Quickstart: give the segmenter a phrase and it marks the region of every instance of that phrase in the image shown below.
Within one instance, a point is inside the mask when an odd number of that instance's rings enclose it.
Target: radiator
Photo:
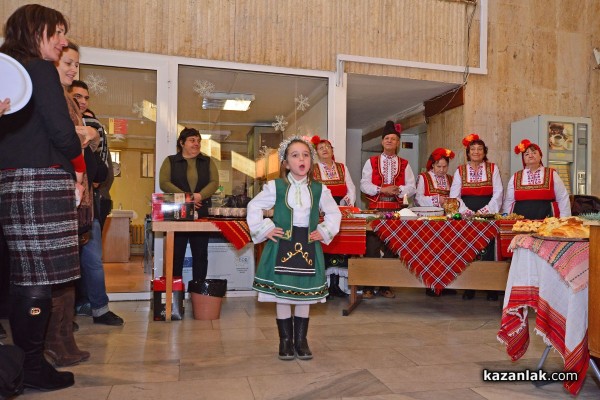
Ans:
[[[144,238],[145,234],[144,229],[144,225],[138,224],[133,224],[131,225],[130,226],[130,235],[131,241],[129,242],[133,245],[140,245],[144,244]]]

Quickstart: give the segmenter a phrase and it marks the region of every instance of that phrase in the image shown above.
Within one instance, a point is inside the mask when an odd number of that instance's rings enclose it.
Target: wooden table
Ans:
[[[172,306],[173,266],[174,240],[175,232],[221,232],[216,226],[210,222],[190,221],[152,221],[152,230],[155,232],[164,232],[166,237],[164,249],[163,266],[163,272],[166,278],[166,288],[165,321],[171,321]]]
[[[386,238],[386,246],[400,256],[396,258],[351,258],[348,262],[348,283],[351,291],[348,308],[342,311],[346,317],[360,304],[362,297],[357,294],[357,286],[380,286],[425,288],[428,281],[437,280],[434,284],[439,289],[443,287],[458,289],[505,290],[508,275],[509,263],[505,261],[474,261],[478,252],[484,248],[494,230],[490,222],[444,221],[375,221],[367,226],[367,230],[383,229],[377,235]],[[417,271],[421,279],[415,276],[411,270]],[[406,263],[413,265],[410,271]],[[437,257],[442,253],[445,257]]]

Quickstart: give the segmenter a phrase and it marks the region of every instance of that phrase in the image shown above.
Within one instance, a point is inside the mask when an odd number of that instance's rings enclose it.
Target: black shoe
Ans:
[[[427,288],[426,291],[426,295],[430,297],[440,297],[442,293],[438,294],[437,295],[433,289]]]
[[[7,338],[7,333],[3,326],[2,325],[1,323],[0,325],[0,339],[3,339]]]
[[[96,324],[101,324],[113,326],[121,326],[124,324],[124,320],[120,317],[115,314],[111,311],[109,311],[104,314],[98,317],[93,317],[93,322]]]
[[[487,294],[487,300],[490,301],[498,301],[498,292],[496,291],[488,291]]]
[[[470,300],[474,298],[475,296],[475,290],[465,290],[462,296],[462,299],[465,300]]]
[[[73,328],[73,332],[75,332],[79,331],[79,325],[74,321],[72,322]]]

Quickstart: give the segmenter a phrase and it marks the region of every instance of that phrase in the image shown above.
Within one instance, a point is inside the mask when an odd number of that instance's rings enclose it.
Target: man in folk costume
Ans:
[[[544,167],[542,161],[542,151],[538,145],[524,138],[514,149],[516,155],[521,154],[524,169],[515,173],[509,180],[503,207],[503,212],[510,213],[514,212],[523,216],[528,219],[543,219],[550,216],[559,217],[571,216],[569,194],[563,182],[556,171],[552,168]]]
[[[414,174],[407,160],[400,158],[397,154],[400,142],[401,125],[396,125],[391,121],[387,121],[382,134],[383,154],[371,157],[365,164],[362,171],[362,178],[360,184],[361,190],[369,201],[368,208],[382,210],[397,210],[403,207],[405,198],[413,196],[416,191]],[[397,258],[395,254],[385,247],[384,243],[373,232],[367,232],[367,256],[380,258],[382,251],[385,258]],[[383,287],[378,291],[383,297],[394,298],[395,294],[388,288]],[[373,298],[373,289],[366,287],[363,290],[363,298]]]

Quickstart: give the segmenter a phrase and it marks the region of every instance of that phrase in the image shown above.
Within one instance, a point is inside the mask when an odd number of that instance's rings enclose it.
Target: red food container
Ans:
[[[183,220],[194,220],[195,218],[193,195],[192,193],[154,193],[152,196],[152,221]]]
[[[516,222],[516,220],[497,220],[499,228],[499,237],[497,245],[497,249],[498,259],[500,261],[512,258],[512,252],[510,252],[508,248],[512,240],[520,232],[513,232],[512,229],[513,226]]]

